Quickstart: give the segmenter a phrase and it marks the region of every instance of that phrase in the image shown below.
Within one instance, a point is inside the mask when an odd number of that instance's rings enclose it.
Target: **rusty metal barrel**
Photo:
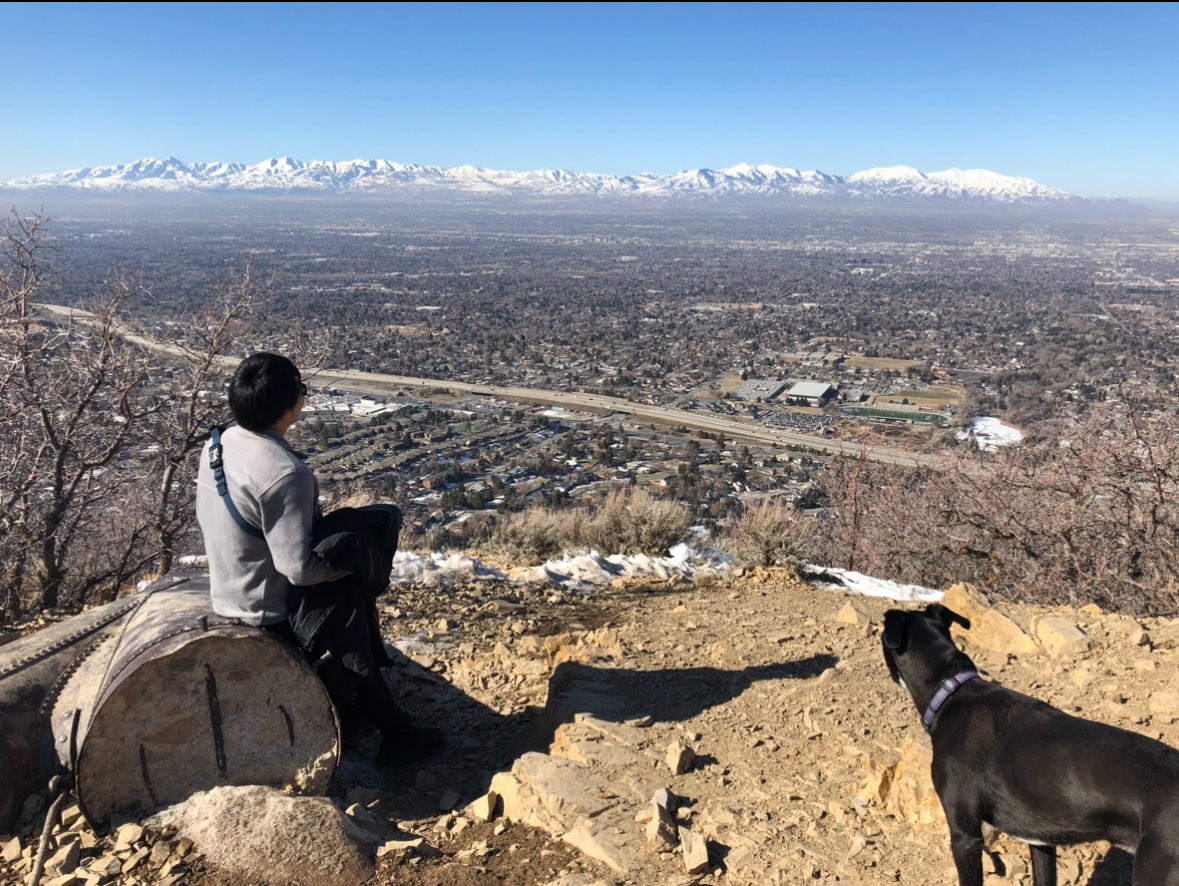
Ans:
[[[225,785],[262,784],[322,795],[338,763],[340,750],[339,722],[323,685],[295,649],[266,632],[215,616],[210,609],[206,572],[174,575],[121,603],[129,609],[65,667],[39,707],[46,718],[42,739],[58,765],[73,770],[74,790],[85,817],[101,829],[115,813],[138,817],[182,800],[195,792]],[[6,700],[0,682],[0,708]]]

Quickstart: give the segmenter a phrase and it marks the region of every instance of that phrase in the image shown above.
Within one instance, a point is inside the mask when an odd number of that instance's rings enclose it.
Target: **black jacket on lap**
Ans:
[[[377,669],[391,664],[381,636],[375,601],[387,588],[402,522],[401,512],[394,505],[373,505],[360,508],[341,508],[319,519],[313,529],[313,544],[316,555],[334,568],[350,570],[351,574],[335,581],[309,586],[292,586],[288,599],[289,620],[299,646],[311,662],[317,661],[326,651],[334,654],[348,671],[365,678],[373,678]]]

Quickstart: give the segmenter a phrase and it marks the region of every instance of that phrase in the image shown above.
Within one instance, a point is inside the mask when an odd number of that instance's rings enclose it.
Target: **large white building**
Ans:
[[[790,403],[815,407],[821,407],[836,396],[837,392],[834,386],[824,382],[803,381],[795,384],[785,394],[786,400]]]

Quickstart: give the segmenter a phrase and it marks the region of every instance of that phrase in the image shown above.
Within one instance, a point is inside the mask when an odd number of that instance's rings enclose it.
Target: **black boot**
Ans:
[[[371,679],[358,682],[357,688],[358,707],[364,714],[380,731],[383,738],[374,762],[382,766],[397,766],[430,756],[439,750],[445,742],[441,730],[417,726],[401,711],[393,694],[378,668]]]
[[[441,750],[445,743],[445,736],[439,729],[417,726],[407,721],[396,729],[385,732],[380,746],[373,761],[378,765],[391,767],[402,765],[429,757]]]

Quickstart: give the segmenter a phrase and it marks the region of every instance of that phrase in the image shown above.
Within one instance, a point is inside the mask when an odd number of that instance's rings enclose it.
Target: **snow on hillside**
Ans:
[[[617,579],[643,579],[666,580],[676,577],[719,576],[730,574],[733,569],[731,557],[715,548],[698,551],[682,543],[670,549],[668,557],[640,555],[602,555],[596,551],[551,560],[540,566],[515,568],[503,571],[488,566],[476,558],[455,554],[432,554],[425,556],[403,551],[396,554],[391,577],[392,583],[445,584],[492,579],[527,584],[546,584],[569,591],[586,591]],[[906,585],[836,568],[806,567],[805,572],[824,586],[848,591],[855,594],[911,602],[937,602],[942,592],[916,585]]]
[[[566,556],[534,567],[496,568],[468,554],[397,552],[390,576],[391,584],[410,584],[442,587],[480,581],[507,581],[518,584],[540,584],[570,592],[585,592],[618,579],[660,580],[727,575],[733,572],[732,558],[715,547],[699,551],[681,543],[670,550],[665,558],[642,555],[602,555],[596,551]],[[862,595],[911,602],[936,602],[943,594],[937,590],[879,579],[842,569],[809,566],[803,571],[824,586]],[[207,567],[207,558],[202,555],[179,558],[178,566]]]

